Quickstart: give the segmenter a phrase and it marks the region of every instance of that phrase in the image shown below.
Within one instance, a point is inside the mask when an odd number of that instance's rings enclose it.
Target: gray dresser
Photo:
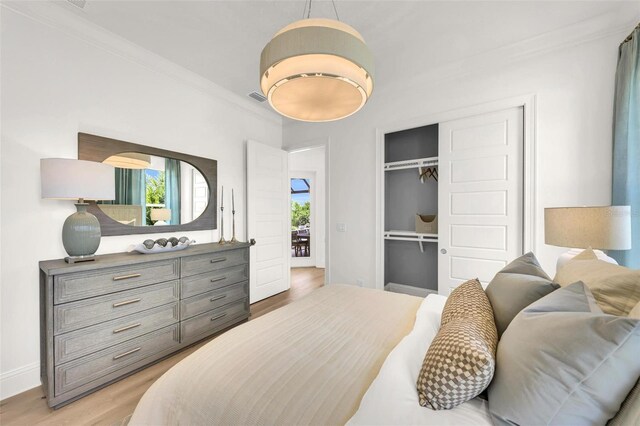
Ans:
[[[97,256],[94,262],[67,264],[62,260],[40,261],[41,348],[41,378],[49,406],[58,407],[143,368],[185,347],[247,319],[249,315],[249,243],[220,245],[211,243],[193,246],[181,251],[149,255],[122,253]]]

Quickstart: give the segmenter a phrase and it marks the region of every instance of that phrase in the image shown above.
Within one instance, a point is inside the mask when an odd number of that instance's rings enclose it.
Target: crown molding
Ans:
[[[91,22],[66,8],[61,4],[57,4],[50,0],[37,2],[14,0],[0,0],[0,6],[90,44],[112,54],[142,66],[152,71],[160,73],[172,78],[217,99],[221,99],[244,111],[276,124],[283,125],[281,116],[256,104],[181,66]]]
[[[415,75],[411,79],[402,81],[401,84],[405,87],[415,84],[423,85],[427,82],[434,84],[468,77],[482,73],[487,73],[522,61],[528,60],[561,50],[570,48],[616,35],[623,37],[637,24],[640,16],[636,16],[622,23],[615,13],[609,12],[595,17],[498,48],[476,54],[465,59],[449,62]],[[394,84],[381,88],[380,92],[397,89]]]

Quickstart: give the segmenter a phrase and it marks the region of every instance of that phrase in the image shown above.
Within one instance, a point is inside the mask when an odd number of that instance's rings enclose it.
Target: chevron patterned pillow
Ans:
[[[436,410],[453,408],[479,395],[491,382],[495,369],[495,357],[498,338],[492,309],[489,301],[479,281],[475,279],[466,282],[455,289],[448,298],[442,313],[441,327],[426,353],[417,382],[420,405]]]

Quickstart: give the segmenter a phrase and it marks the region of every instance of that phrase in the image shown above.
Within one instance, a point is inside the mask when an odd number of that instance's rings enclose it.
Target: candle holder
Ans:
[[[221,245],[226,244],[226,241],[224,237],[224,213],[223,215],[224,209],[223,203],[224,193],[224,189],[222,186],[221,197],[221,204],[220,208],[221,214],[220,238],[218,242]]]
[[[235,208],[234,191],[232,187],[232,237],[230,241],[231,244],[239,242],[236,238],[235,225]]]
[[[235,228],[235,210],[232,210],[232,237],[230,241],[231,244],[236,243],[239,241],[236,239]]]

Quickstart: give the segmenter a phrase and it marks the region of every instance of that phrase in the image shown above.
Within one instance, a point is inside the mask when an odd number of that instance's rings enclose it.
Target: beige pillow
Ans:
[[[635,426],[640,425],[640,380],[639,380],[623,402],[618,412],[607,424],[607,426]]]
[[[640,379],[625,400],[616,416],[607,423],[607,426],[619,426],[640,425]],[[640,319],[640,301],[631,311],[628,316],[633,319]]]
[[[588,247],[588,248],[584,250],[577,255],[573,257],[570,261],[581,260],[598,260],[597,255],[596,255],[591,247]]]
[[[475,279],[466,282],[456,288],[448,298],[442,313],[441,327],[431,344],[425,356],[417,382],[420,405],[436,410],[453,408],[475,397],[488,387],[495,370],[495,356],[498,339],[491,305],[479,281]]]
[[[597,302],[605,313],[621,316],[627,316],[633,308],[640,300],[640,270],[634,270],[600,260],[582,260],[574,258],[557,272],[554,281],[564,287],[578,281],[584,282],[593,294]]]

